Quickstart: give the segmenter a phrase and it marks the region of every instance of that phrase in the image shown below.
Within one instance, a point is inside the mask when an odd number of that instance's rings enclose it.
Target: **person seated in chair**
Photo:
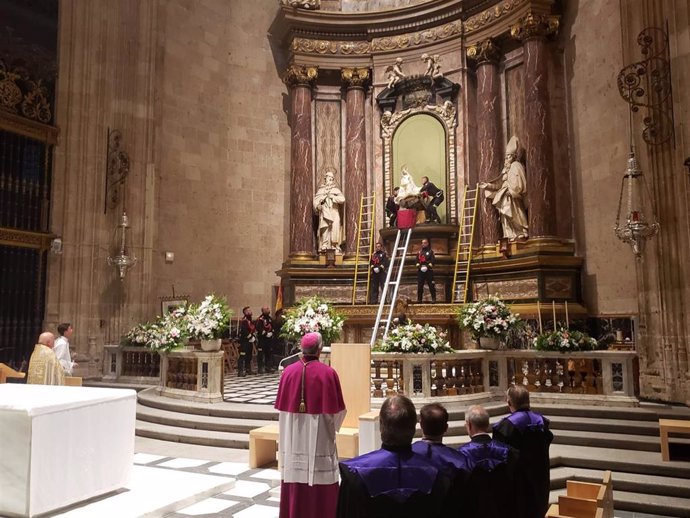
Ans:
[[[380,420],[382,448],[366,454],[340,463],[341,484],[338,500],[338,518],[419,518],[438,518],[456,515],[459,502],[452,502],[450,498],[452,481],[428,458],[413,451],[412,445],[417,419],[415,408],[412,402],[405,396],[398,395],[385,400],[380,411]]]
[[[503,518],[515,515],[515,470],[518,454],[516,450],[507,445],[493,439],[489,433],[490,429],[489,415],[483,407],[476,405],[468,409],[465,416],[466,428],[472,441],[458,449],[465,458],[469,474],[461,491],[461,499],[465,516],[473,518]],[[500,497],[495,493],[500,490]]]

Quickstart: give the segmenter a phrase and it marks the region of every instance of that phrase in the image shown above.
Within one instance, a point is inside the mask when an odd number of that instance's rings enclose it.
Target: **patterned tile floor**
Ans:
[[[224,401],[235,403],[244,403],[274,405],[275,401],[280,377],[279,373],[249,375],[245,377],[238,377],[235,373],[225,376],[224,383]]]
[[[166,518],[212,517],[225,518],[278,518],[280,475],[276,469],[252,469],[244,462],[219,462],[186,458],[174,458],[142,453],[137,453],[134,460],[135,464],[196,474],[229,476],[236,479],[234,487],[227,491],[212,496],[172,513],[166,514]]]

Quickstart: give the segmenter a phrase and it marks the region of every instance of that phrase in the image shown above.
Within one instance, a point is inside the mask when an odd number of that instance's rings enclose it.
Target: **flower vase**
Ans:
[[[208,352],[219,351],[221,348],[221,340],[219,337],[218,339],[204,340],[200,340],[201,350]]]
[[[481,349],[493,350],[497,350],[499,347],[499,338],[495,337],[489,337],[483,336],[479,338],[479,344]]]

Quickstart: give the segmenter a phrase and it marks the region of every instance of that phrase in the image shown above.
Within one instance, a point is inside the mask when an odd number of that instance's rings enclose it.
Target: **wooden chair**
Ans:
[[[26,377],[26,373],[18,371],[14,369],[3,363],[0,363],[0,383],[6,383],[8,378],[18,378],[22,379]]]
[[[560,496],[558,504],[551,505],[547,514],[547,518],[613,518],[613,488],[611,476],[611,472],[607,470],[604,473],[601,484],[583,482],[571,480],[567,480],[567,494]]]
[[[674,433],[690,435],[690,420],[659,419],[659,423],[662,461],[670,461],[669,444],[669,433]]]

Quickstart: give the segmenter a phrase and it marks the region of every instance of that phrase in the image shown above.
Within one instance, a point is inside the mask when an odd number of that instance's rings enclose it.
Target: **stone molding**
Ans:
[[[367,41],[336,41],[295,37],[291,44],[291,51],[308,54],[331,55],[363,55],[371,53],[371,43]]]
[[[343,68],[341,71],[341,78],[348,88],[363,88],[370,78],[370,72],[368,68]]]
[[[310,10],[316,10],[320,9],[320,0],[281,0],[281,4],[285,6]]]
[[[545,38],[550,35],[557,33],[559,26],[559,17],[552,15],[535,14],[530,12],[525,16],[516,24],[512,26],[510,30],[511,37],[524,41],[535,38]]]
[[[385,52],[399,50],[446,40],[463,33],[463,26],[461,21],[457,20],[435,28],[419,31],[412,33],[393,36],[389,37],[373,38],[371,46],[372,51]]]
[[[482,64],[487,63],[494,64],[498,63],[502,55],[501,49],[497,46],[492,38],[488,38],[474,45],[470,46],[467,50],[467,58],[474,61],[478,64]]]
[[[292,64],[284,71],[282,81],[289,86],[306,85],[311,86],[318,76],[318,67],[314,66],[307,66]]]
[[[496,22],[507,16],[521,6],[530,2],[530,0],[509,0],[485,10],[478,14],[467,19],[464,24],[464,30],[466,34],[470,34]]]

